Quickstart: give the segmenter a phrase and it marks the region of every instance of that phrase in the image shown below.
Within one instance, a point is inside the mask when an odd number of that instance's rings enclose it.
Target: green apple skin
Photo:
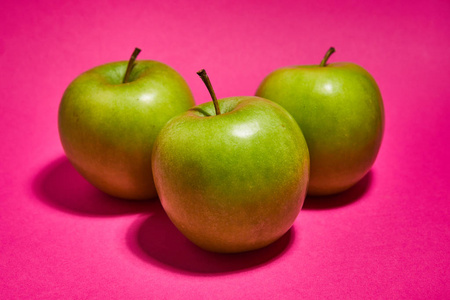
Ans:
[[[268,75],[262,82],[255,95],[269,99],[279,104],[292,114],[299,125],[306,139],[310,153],[311,165],[308,195],[328,195],[342,192],[355,184],[366,175],[371,168],[378,154],[382,139],[384,128],[384,108],[380,91],[373,77],[364,68],[352,63],[332,63],[323,67],[318,65],[295,66],[278,69]]]
[[[191,91],[182,76],[167,65],[156,61],[142,60],[136,62],[127,83],[122,83],[128,61],[110,63],[96,67],[78,76],[68,87],[63,96],[59,107],[58,122],[61,143],[69,160],[82,176],[99,189],[115,197],[139,200],[157,197],[151,170],[151,154],[154,142],[159,132],[168,120],[195,105]]]
[[[153,150],[152,165],[155,182],[162,206],[173,223],[186,237],[201,248],[214,252],[229,253],[242,252],[261,248],[275,241],[289,230],[299,213],[305,198],[309,174],[309,155],[307,146],[302,133],[294,119],[280,106],[268,100],[253,96],[251,97],[234,97],[218,100],[222,114],[216,116],[212,101],[193,108],[169,121],[159,134]]]

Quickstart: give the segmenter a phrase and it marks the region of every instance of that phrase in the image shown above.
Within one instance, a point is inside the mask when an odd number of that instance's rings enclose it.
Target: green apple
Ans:
[[[209,251],[227,253],[248,251],[263,247],[275,241],[289,230],[300,211],[305,198],[309,174],[309,156],[306,142],[300,129],[290,114],[280,106],[266,99],[253,96],[227,98],[217,101],[206,74],[203,70],[199,72],[210,91],[213,101],[195,107],[169,121],[161,131],[154,145],[152,160],[152,165],[155,183],[161,203],[168,216],[181,233],[198,246]]]
[[[371,168],[378,154],[382,139],[384,128],[384,109],[380,91],[373,77],[363,68],[353,63],[335,63],[327,64],[328,57],[334,52],[334,48],[330,48],[320,65],[310,65],[287,67],[276,70],[269,74],[262,82],[255,95],[269,99],[283,106],[295,119],[299,125],[306,139],[310,153],[311,165],[311,170],[308,195],[329,195],[343,191],[352,186],[365,176]]]
[[[124,61],[111,63],[96,67],[78,76],[67,88],[60,103],[58,118],[59,132],[62,145],[69,160],[82,176],[99,189],[113,196],[128,199],[149,199],[157,196],[151,169],[151,153],[156,136],[168,120],[194,106],[193,96],[186,82],[175,70],[160,62],[147,60],[134,61],[140,50],[136,49],[128,63]]]

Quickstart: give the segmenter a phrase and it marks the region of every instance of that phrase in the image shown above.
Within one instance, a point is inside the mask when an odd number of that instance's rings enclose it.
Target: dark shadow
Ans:
[[[288,250],[292,243],[294,238],[294,229],[292,228],[283,236],[278,240],[272,244],[262,249],[238,254],[222,254],[214,253],[203,250],[192,243],[179,232],[177,228],[173,225],[159,203],[159,209],[154,209],[152,215],[143,217],[139,219],[131,226],[127,236],[127,242],[129,247],[133,253],[144,261],[172,271],[188,274],[218,275],[226,273],[237,272],[255,268],[269,262]]]
[[[202,108],[200,107],[195,106],[197,107],[194,107],[189,110],[194,111],[195,111],[199,113],[201,115],[199,116],[208,117],[212,115],[210,114]]]
[[[307,196],[303,205],[303,209],[310,210],[317,210],[332,209],[346,206],[351,204],[357,201],[361,198],[369,191],[373,181],[373,171],[371,170],[355,185],[349,189],[338,194],[327,196]]]
[[[34,178],[32,184],[33,191],[42,202],[56,209],[72,214],[92,216],[110,216],[132,214],[148,212],[153,202],[158,202],[158,200],[138,201],[133,201],[115,198],[108,195],[97,189],[88,182],[75,170],[66,157],[61,157],[48,164]]]

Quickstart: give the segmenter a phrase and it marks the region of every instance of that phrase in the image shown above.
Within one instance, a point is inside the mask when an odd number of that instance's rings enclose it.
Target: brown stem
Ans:
[[[335,48],[334,47],[330,47],[328,51],[326,53],[323,59],[320,64],[321,67],[325,67],[328,60],[331,55],[335,52]]]
[[[138,55],[141,51],[139,48],[135,48],[128,63],[125,75],[123,79],[123,83],[127,83],[129,79],[129,77],[133,68],[135,64],[135,61]]]
[[[208,76],[205,70],[203,69],[197,72],[198,76],[199,75],[206,86],[210,94],[214,104],[216,115],[220,115],[221,114],[220,111],[219,104],[212,86]]]

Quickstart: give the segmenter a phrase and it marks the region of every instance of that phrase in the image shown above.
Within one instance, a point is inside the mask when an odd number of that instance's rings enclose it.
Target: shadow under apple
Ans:
[[[141,213],[150,211],[154,202],[158,202],[158,200],[138,201],[134,201],[115,198],[104,193],[93,186],[80,175],[71,164],[67,158],[64,156],[51,162],[42,169],[33,179],[32,186],[34,194],[44,203],[56,209],[73,214],[91,216],[101,216],[105,217],[110,216]]]
[[[206,251],[198,247],[185,238],[172,223],[159,203],[159,208],[155,209],[153,215],[143,217],[139,219],[131,226],[127,235],[127,243],[132,252],[144,261],[172,271],[176,271],[187,274],[200,274],[217,275],[242,271],[258,267],[266,264],[288,250],[292,243],[294,238],[294,228],[291,229],[277,241],[266,247],[258,250],[235,254],[219,254]]]
[[[332,209],[347,206],[352,204],[356,202],[362,198],[370,189],[373,182],[373,170],[370,170],[359,182],[352,187],[347,190],[337,194],[328,196],[307,196],[302,209],[309,210],[319,210]]]

